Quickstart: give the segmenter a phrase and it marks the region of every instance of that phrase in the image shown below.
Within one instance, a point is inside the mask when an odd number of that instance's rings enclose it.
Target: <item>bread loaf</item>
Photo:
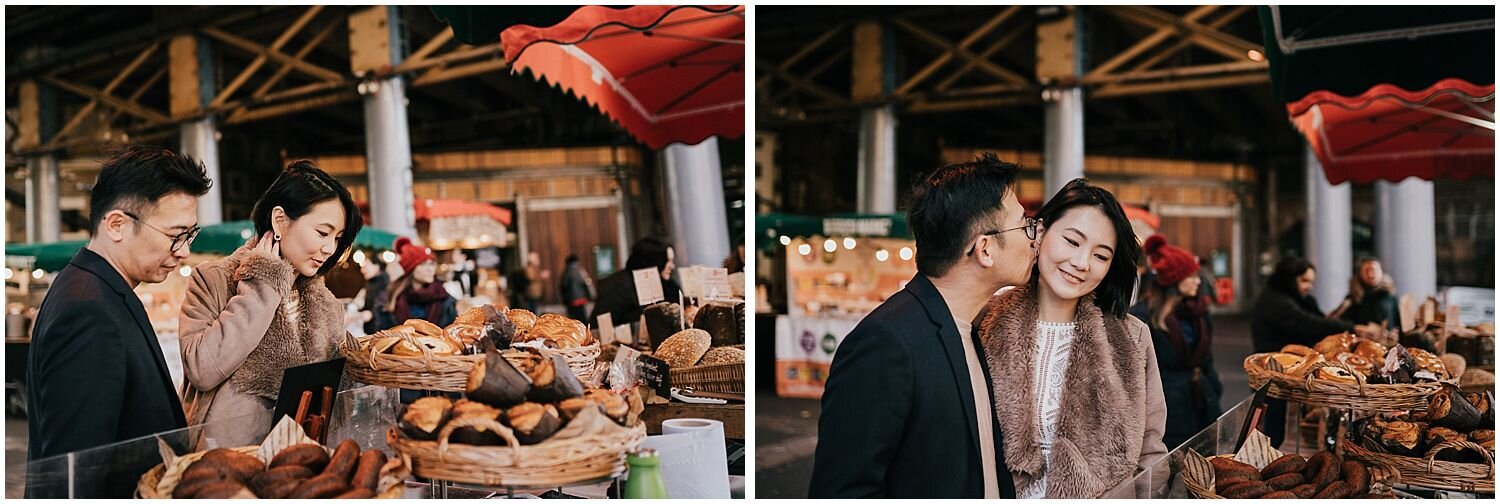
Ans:
[[[711,347],[711,338],[707,332],[700,329],[686,329],[675,334],[662,343],[655,353],[655,357],[664,361],[672,368],[680,368],[692,366],[698,362]]]

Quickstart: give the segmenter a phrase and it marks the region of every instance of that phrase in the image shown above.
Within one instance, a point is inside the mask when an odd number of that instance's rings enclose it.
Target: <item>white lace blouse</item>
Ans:
[[[1038,354],[1032,378],[1038,403],[1036,420],[1040,428],[1043,465],[1041,474],[1026,486],[1017,490],[1018,498],[1045,498],[1047,477],[1050,463],[1051,448],[1056,436],[1065,372],[1068,365],[1075,324],[1038,322],[1037,332]]]

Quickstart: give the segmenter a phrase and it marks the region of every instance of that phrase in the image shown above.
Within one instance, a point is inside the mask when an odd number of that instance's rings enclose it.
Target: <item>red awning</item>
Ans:
[[[467,216],[487,216],[506,226],[510,226],[512,219],[512,213],[507,209],[486,203],[463,200],[444,200],[420,199],[415,202],[415,220],[422,221],[437,218]]]
[[[1495,123],[1494,84],[1477,85],[1456,79],[1445,79],[1424,90],[1409,91],[1387,84],[1377,85],[1359,96],[1347,97],[1324,91],[1314,92],[1287,106],[1292,122],[1307,139],[1319,160],[1330,183],[1354,182],[1365,183],[1377,180],[1399,181],[1410,176],[1431,180],[1441,177],[1464,179],[1475,176],[1494,176]]]
[[[744,135],[745,39],[744,6],[682,6],[648,5],[621,9],[601,6],[584,6],[558,25],[542,28],[516,24],[500,34],[503,50],[514,71],[528,70],[547,83],[558,85],[596,107],[654,150],[675,142],[696,144],[711,136],[739,137]]]

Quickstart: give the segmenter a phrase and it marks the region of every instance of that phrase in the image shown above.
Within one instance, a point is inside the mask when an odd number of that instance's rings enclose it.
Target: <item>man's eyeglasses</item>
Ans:
[[[998,235],[1007,232],[1018,230],[1025,230],[1025,234],[1028,239],[1035,240],[1037,235],[1037,231],[1038,221],[1032,217],[1026,217],[1023,225],[1018,227],[1000,230],[994,230],[980,234],[984,236]],[[973,255],[972,247],[966,255]]]
[[[176,252],[183,247],[192,243],[202,229],[196,225],[189,229],[177,234],[170,233],[145,222],[144,220],[130,212],[121,212],[139,223],[172,239],[171,251]]]

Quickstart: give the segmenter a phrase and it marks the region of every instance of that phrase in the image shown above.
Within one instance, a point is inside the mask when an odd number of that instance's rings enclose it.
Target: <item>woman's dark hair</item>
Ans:
[[[1315,270],[1315,266],[1308,260],[1300,257],[1290,256],[1282,259],[1278,262],[1267,282],[1268,288],[1295,298],[1300,297],[1297,286],[1297,278],[1310,269]]]
[[[650,236],[637,241],[631,248],[630,255],[626,263],[626,270],[630,271],[655,267],[660,272],[668,263],[667,250],[673,246],[661,237]]]
[[[1041,224],[1050,230],[1051,225],[1070,210],[1080,207],[1092,207],[1098,209],[1112,222],[1116,235],[1115,251],[1108,271],[1094,292],[1096,305],[1106,314],[1122,319],[1127,314],[1132,296],[1136,292],[1137,267],[1143,261],[1143,251],[1131,225],[1120,204],[1109,191],[1090,184],[1086,179],[1078,178],[1068,183],[1041,208],[1035,216]],[[1033,265],[1032,285],[1039,281],[1039,275]]]
[[[275,207],[281,207],[289,218],[295,220],[305,215],[317,204],[337,198],[343,207],[345,220],[342,236],[337,239],[337,247],[332,256],[334,260],[327,261],[318,269],[318,275],[323,275],[345,260],[362,225],[362,217],[349,192],[341,183],[309,161],[301,160],[289,164],[281,173],[256,203],[250,215],[258,236],[271,231],[272,211]]]
[[[936,170],[924,178],[914,187],[909,199],[907,221],[916,244],[916,262],[918,271],[928,276],[941,277],[966,253],[965,248],[978,232],[979,224],[996,224],[1004,218],[998,210],[1007,192],[1011,191],[1020,170],[1019,165],[999,160],[993,153],[984,153],[974,161],[947,165]]]
[[[132,145],[115,152],[110,158],[102,162],[102,168],[90,193],[90,233],[96,232],[105,215],[117,209],[145,218],[146,210],[156,204],[157,200],[170,193],[181,192],[196,197],[206,194],[212,184],[202,163],[189,156],[158,147]]]

